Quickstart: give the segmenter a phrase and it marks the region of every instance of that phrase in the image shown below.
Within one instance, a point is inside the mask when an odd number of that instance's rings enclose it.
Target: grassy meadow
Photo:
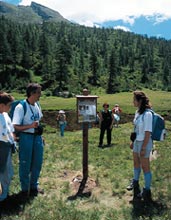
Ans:
[[[120,124],[119,128],[113,128],[112,135],[112,147],[101,149],[98,148],[99,128],[89,128],[89,141],[88,145],[89,149],[89,178],[87,182],[86,189],[91,192],[91,196],[79,197],[73,201],[68,198],[76,194],[78,187],[78,182],[79,178],[82,174],[82,130],[72,132],[66,131],[63,138],[60,137],[58,129],[48,127],[44,134],[45,141],[44,156],[44,161],[40,179],[40,187],[45,189],[45,194],[31,199],[25,203],[16,205],[16,209],[3,213],[2,220],[70,220],[140,220],[144,219],[153,220],[171,220],[171,168],[170,164],[171,146],[171,122],[166,120],[167,136],[165,142],[155,142],[153,154],[151,156],[151,167],[153,176],[152,185],[152,195],[154,202],[150,206],[146,206],[141,202],[132,202],[132,192],[127,192],[126,187],[132,177],[133,168],[132,161],[132,153],[129,147],[129,136],[132,129],[132,123]],[[124,111],[128,113],[134,113],[135,109],[132,106],[132,93],[120,93],[122,94],[109,95],[99,94],[98,107],[100,107],[104,101],[108,101],[110,104],[119,103]],[[153,104],[155,110],[164,114],[170,112],[170,93],[149,91],[148,92],[149,97]],[[75,109],[75,98],[67,99],[49,97],[49,98],[42,97],[41,102],[43,109]],[[13,154],[15,173],[10,190],[10,194],[14,194],[20,192],[20,184],[18,178],[18,154]],[[143,175],[141,175],[140,183],[143,188]],[[104,145],[106,142],[106,135],[104,138]]]
[[[98,96],[97,103],[97,107],[99,111],[101,109],[104,102],[108,102],[109,103],[111,108],[113,107],[115,103],[118,103],[126,114],[134,114],[135,110],[133,106],[133,97],[132,92],[125,92],[113,94],[107,94],[102,90],[93,90],[89,93],[92,95],[96,95]],[[71,98],[66,98],[51,96],[44,96],[44,92],[42,92],[42,96],[40,100],[40,104],[41,104],[43,110],[56,110],[63,109],[67,111],[68,110],[72,110],[76,109],[76,99],[75,97]],[[171,97],[171,92],[159,91],[154,91],[147,89],[142,90],[147,94],[153,106],[154,110],[158,112],[163,114],[167,114],[171,112],[169,105]],[[16,99],[22,99],[26,96],[16,93],[11,93],[15,98]]]

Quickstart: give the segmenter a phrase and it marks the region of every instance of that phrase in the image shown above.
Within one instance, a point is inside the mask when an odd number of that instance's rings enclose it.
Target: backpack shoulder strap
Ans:
[[[146,112],[151,112],[152,114],[153,115],[154,115],[154,111],[151,109],[146,109],[143,114],[142,116],[142,120],[144,120],[144,116]]]
[[[21,100],[20,103],[23,107],[24,111],[24,116],[26,113],[27,108],[26,104],[26,100]]]

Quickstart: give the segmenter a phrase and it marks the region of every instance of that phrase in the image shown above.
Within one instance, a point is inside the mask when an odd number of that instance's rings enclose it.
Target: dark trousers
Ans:
[[[4,172],[6,168],[7,161],[8,159],[9,153],[11,153],[11,144],[8,142],[6,142],[0,141],[0,173],[4,173]]]
[[[110,129],[110,126],[104,126],[102,123],[100,131],[100,136],[99,145],[102,145],[103,144],[103,140],[105,132],[106,129],[107,132],[107,144],[110,145],[111,143],[111,135],[112,129]]]

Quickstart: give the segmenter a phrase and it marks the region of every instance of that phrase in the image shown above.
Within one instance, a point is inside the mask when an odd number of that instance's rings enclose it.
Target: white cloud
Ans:
[[[159,14],[155,14],[152,16],[146,16],[146,19],[150,21],[153,21],[154,25],[156,25],[164,21],[165,20],[166,20],[170,17],[168,16]]]
[[[164,18],[171,18],[171,0],[85,0],[33,0],[36,2],[57,11],[63,16],[67,19],[74,21],[80,24],[83,24],[88,26],[92,26],[96,22],[103,22],[109,20],[116,20],[121,19],[128,23],[133,24],[135,18],[142,15],[147,16],[151,16],[155,14],[160,14],[164,15],[160,17],[160,20]],[[22,0],[20,4],[23,5],[31,5],[31,0]]]
[[[119,29],[127,32],[131,32],[132,31],[128,28],[124,26],[121,26],[117,25],[119,26],[114,26],[114,29]]]

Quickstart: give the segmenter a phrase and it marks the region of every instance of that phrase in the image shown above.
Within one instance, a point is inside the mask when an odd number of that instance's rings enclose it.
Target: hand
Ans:
[[[39,124],[39,122],[38,121],[34,121],[32,124],[32,128],[37,128]]]
[[[45,139],[46,138],[42,137],[43,143],[44,146],[45,144]]]
[[[130,149],[133,149],[133,142],[131,142],[130,145]]]
[[[144,157],[145,156],[146,150],[145,148],[142,148],[140,154],[141,157]]]

